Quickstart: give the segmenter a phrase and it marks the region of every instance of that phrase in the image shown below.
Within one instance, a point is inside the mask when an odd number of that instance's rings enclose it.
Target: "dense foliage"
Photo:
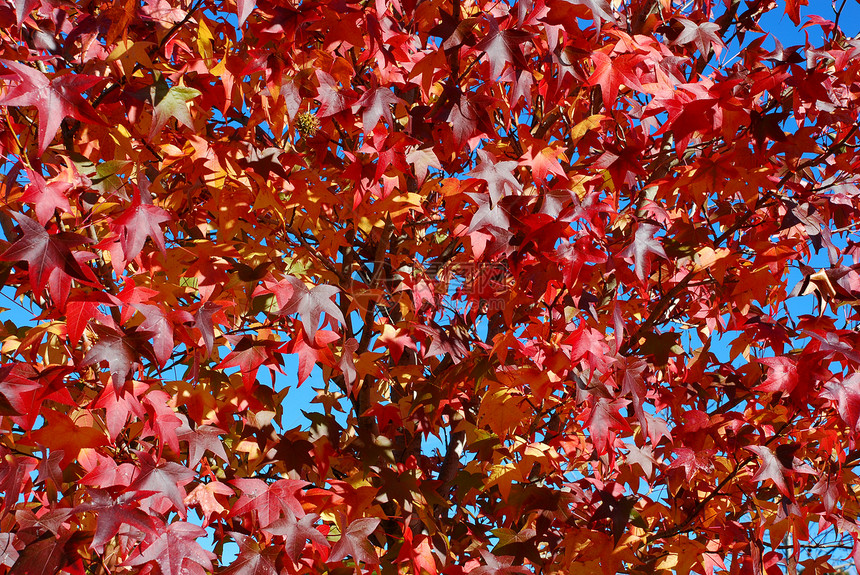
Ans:
[[[0,2],[0,145],[3,155],[0,266],[8,310],[0,327],[0,574],[86,574],[477,573],[830,573],[847,559],[860,533],[856,467],[860,464],[859,191],[860,44],[837,3],[830,17],[804,18],[802,0],[779,7],[808,38],[803,46],[785,47],[758,27],[773,1],[639,0],[318,0],[18,0]],[[300,385],[318,387],[313,403],[300,403]],[[302,410],[305,424],[292,428],[283,422]]]

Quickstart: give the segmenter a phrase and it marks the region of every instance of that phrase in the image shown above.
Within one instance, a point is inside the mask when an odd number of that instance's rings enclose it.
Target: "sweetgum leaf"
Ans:
[[[38,149],[40,156],[51,143],[65,117],[71,117],[86,123],[105,124],[89,103],[82,97],[82,93],[102,80],[97,77],[71,73],[57,76],[50,80],[41,72],[22,63],[8,60],[0,60],[0,64],[12,70],[20,81],[8,92],[0,98],[0,105],[11,106],[34,106],[38,109],[39,123]]]
[[[196,540],[206,536],[206,530],[196,525],[179,521],[165,526],[156,539],[136,556],[128,560],[123,564],[131,567],[152,563],[156,564],[163,575],[171,575],[202,574],[213,569],[212,560],[216,558],[213,553],[204,549]]]

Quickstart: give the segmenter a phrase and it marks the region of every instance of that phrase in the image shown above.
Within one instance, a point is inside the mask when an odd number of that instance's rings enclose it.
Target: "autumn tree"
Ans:
[[[0,3],[0,146],[3,150],[0,267],[6,304],[0,336],[0,574],[143,574],[446,573],[831,573],[860,549],[857,467],[860,463],[860,190],[860,39],[846,3],[807,14],[804,1],[672,0],[316,0],[6,0]],[[785,45],[760,27],[775,8],[805,37],[805,45]]]

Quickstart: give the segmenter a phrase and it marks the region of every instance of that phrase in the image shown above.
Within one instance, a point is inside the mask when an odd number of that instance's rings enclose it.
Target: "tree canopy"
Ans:
[[[860,463],[860,154],[860,41],[844,0],[826,14],[808,14],[805,1],[735,0],[236,0],[5,0],[0,3],[0,148],[3,152],[0,262],[5,308],[0,339],[0,574],[397,574],[832,573],[860,551],[857,467]],[[806,42],[785,45],[759,25],[774,9]]]

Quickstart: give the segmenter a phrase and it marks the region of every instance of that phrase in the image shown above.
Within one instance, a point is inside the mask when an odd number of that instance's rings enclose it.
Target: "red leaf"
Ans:
[[[266,527],[280,517],[281,511],[289,509],[302,517],[305,513],[295,494],[308,484],[306,481],[281,479],[270,486],[260,479],[248,479],[236,479],[230,482],[242,491],[242,495],[236,503],[230,513],[231,517],[242,515],[252,512],[256,512],[260,526]]]
[[[414,538],[411,528],[407,525],[404,529],[404,540],[398,555],[398,563],[407,562],[411,564],[410,573],[421,574],[436,575],[438,571],[429,536],[422,534]]]
[[[746,448],[759,456],[761,460],[761,464],[756,474],[752,477],[752,481],[763,481],[769,479],[773,482],[781,493],[786,496],[790,496],[785,482],[784,473],[785,468],[773,452],[766,446],[747,446]]]
[[[219,436],[226,433],[217,427],[209,425],[202,425],[198,426],[193,430],[188,427],[186,422],[177,432],[177,436],[180,441],[186,441],[188,444],[188,467],[193,468],[202,458],[207,450],[214,455],[219,457],[225,462],[229,460],[223,444]]]
[[[186,493],[182,486],[190,482],[195,476],[194,472],[187,468],[176,463],[163,461],[157,464],[152,457],[144,453],[139,453],[141,473],[128,488],[128,491],[148,491],[162,496],[170,500],[176,510],[184,517],[185,511],[184,501]]]
[[[81,363],[84,366],[107,361],[115,391],[118,395],[125,384],[135,366],[139,364],[142,356],[151,355],[146,348],[149,344],[144,338],[144,334],[138,333],[126,334],[97,324],[94,329],[99,338],[98,342],[89,350]]]
[[[417,346],[410,336],[402,330],[386,323],[383,327],[381,335],[377,339],[374,346],[376,348],[384,347],[388,349],[395,364],[399,363],[401,357],[404,349],[408,349],[416,350]]]
[[[202,573],[202,569],[210,572],[213,568],[212,561],[216,556],[202,547],[196,540],[206,536],[206,531],[202,527],[184,522],[176,522],[168,525],[150,545],[136,556],[126,561],[123,565],[130,566],[138,566],[152,562],[158,566],[162,575],[185,575],[191,573]]]
[[[827,383],[821,396],[833,400],[837,402],[837,410],[841,418],[852,430],[856,430],[860,421],[860,374],[854,373],[841,380],[835,380]]]
[[[629,426],[619,412],[622,408],[629,404],[629,400],[623,399],[609,399],[601,397],[594,399],[594,403],[590,409],[586,425],[588,426],[595,449],[598,455],[603,455],[608,451],[614,441],[615,435],[614,430],[628,430]]]
[[[71,559],[68,552],[65,548],[66,544],[70,538],[71,533],[66,533],[58,537],[48,534],[26,545],[9,571],[9,575],[53,575],[59,572],[61,568],[67,565]]]
[[[528,67],[520,45],[531,37],[529,33],[519,30],[500,30],[497,19],[489,14],[486,18],[489,29],[487,35],[475,46],[475,50],[485,51],[490,63],[490,72],[493,77],[499,77],[507,64],[512,64],[518,69],[523,69]]]
[[[138,303],[133,306],[144,315],[145,319],[139,326],[139,330],[151,334],[154,353],[160,367],[163,367],[170,358],[174,348],[174,333],[173,324],[164,313],[159,306]]]
[[[650,275],[651,261],[648,255],[651,254],[664,259],[668,258],[659,239],[658,240],[654,235],[660,228],[652,223],[639,223],[636,229],[634,236],[633,241],[626,249],[618,254],[622,257],[632,257],[634,262],[637,277],[644,282]]]
[[[800,21],[800,7],[808,5],[808,0],[786,0],[785,9],[785,14],[787,14],[795,25],[799,25]]]
[[[367,565],[379,565],[379,560],[376,551],[368,539],[370,535],[378,526],[381,521],[377,518],[362,518],[352,522],[334,546],[328,558],[328,563],[341,561],[350,556],[356,564],[363,563]]]
[[[9,261],[26,261],[28,265],[28,275],[34,292],[38,298],[47,283],[54,302],[65,302],[68,296],[71,278],[86,282],[90,279],[70,251],[68,246],[88,242],[85,238],[70,233],[50,234],[41,225],[24,215],[13,211],[13,215],[21,227],[22,236],[0,256],[0,260]]]
[[[595,66],[594,71],[588,81],[589,85],[600,85],[604,104],[608,109],[614,105],[617,96],[619,86],[623,84],[640,91],[645,91],[640,82],[637,73],[634,69],[634,63],[639,59],[633,59],[629,56],[612,58],[604,52],[594,51],[591,56]]]
[[[512,566],[514,557],[498,557],[494,555],[486,549],[482,549],[480,553],[486,563],[486,565],[470,571],[470,575],[510,575],[519,574],[526,575],[530,573],[528,570],[521,566]]]
[[[218,302],[206,301],[198,309],[194,316],[195,325],[201,333],[202,338],[207,351],[207,355],[211,354],[214,343],[214,323],[227,324],[228,321],[223,312],[224,308],[228,306],[223,302]]]
[[[337,83],[334,77],[327,73],[321,70],[317,70],[316,75],[320,84],[318,90],[317,98],[320,102],[320,106],[317,114],[321,118],[337,114],[347,108],[346,97],[342,91],[338,89]]]
[[[288,556],[293,562],[297,563],[305,546],[308,541],[320,547],[328,548],[329,544],[325,536],[313,526],[319,519],[318,515],[310,513],[297,520],[291,509],[286,509],[284,518],[278,519],[263,529],[264,531],[284,538],[284,548]]]
[[[692,479],[698,472],[709,473],[713,471],[713,464],[710,460],[713,455],[713,450],[695,451],[689,448],[681,447],[673,449],[676,459],[667,467],[670,469],[683,468],[687,479]]]
[[[227,508],[215,497],[220,494],[225,502],[227,498],[234,495],[234,491],[226,484],[214,480],[207,483],[198,484],[185,499],[185,504],[189,506],[198,506],[203,513],[204,519],[204,526],[208,525],[211,521],[212,515],[224,512]]]
[[[705,22],[697,23],[685,18],[678,18],[677,20],[684,28],[672,44],[682,45],[690,43],[695,43],[701,54],[705,56],[708,56],[712,43],[715,47],[715,52],[718,57],[725,46],[717,33],[720,28],[719,24],[712,22]]]
[[[277,548],[268,547],[263,549],[247,536],[236,533],[232,533],[240,548],[240,553],[227,569],[221,572],[224,575],[278,575],[280,572],[276,566],[278,552]]]
[[[497,204],[503,197],[521,192],[523,188],[512,172],[518,167],[518,162],[512,161],[504,161],[498,162],[488,153],[483,150],[476,151],[481,163],[467,175],[471,178],[482,180],[486,183],[492,206]]]
[[[238,27],[241,28],[254,9],[255,4],[255,0],[237,0],[237,5]]]
[[[323,284],[317,285],[310,289],[306,285],[302,280],[290,276],[288,279],[293,286],[294,292],[288,306],[279,313],[288,314],[299,313],[305,331],[310,341],[314,341],[316,332],[323,312],[342,323],[345,321],[340,309],[331,298],[340,293],[340,289],[334,286]]]
[[[766,380],[761,384],[755,388],[757,391],[790,393],[798,384],[798,368],[796,362],[784,356],[777,357],[765,358],[756,361],[768,367],[767,376]]]
[[[147,416],[143,430],[140,434],[144,437],[154,436],[159,439],[162,445],[166,444],[175,452],[179,453],[179,441],[177,435],[177,430],[183,423],[176,413],[167,403],[171,399],[167,393],[157,389],[148,392],[142,402],[147,409]]]
[[[68,198],[65,194],[72,186],[69,182],[53,181],[49,183],[38,173],[27,168],[27,172],[30,182],[21,197],[21,201],[33,204],[37,220],[43,227],[53,217],[57,209],[67,213],[71,210]]]
[[[57,76],[50,80],[40,71],[15,61],[0,60],[3,65],[11,69],[19,78],[19,83],[0,99],[0,105],[13,106],[36,106],[39,116],[39,135],[38,152],[40,156],[49,146],[65,117],[72,117],[83,122],[105,125],[89,103],[82,98],[82,93],[101,81],[101,78],[70,73],[61,76]]]
[[[358,109],[364,108],[362,114],[362,126],[365,133],[372,132],[380,118],[386,119],[387,124],[392,125],[392,119],[390,106],[398,103],[401,100],[395,96],[389,88],[385,87],[376,87],[367,90],[355,104]]]
[[[147,535],[155,534],[158,524],[146,513],[139,509],[136,501],[141,496],[137,494],[124,494],[117,498],[112,497],[107,491],[99,489],[88,489],[87,494],[91,497],[91,502],[81,504],[75,508],[75,512],[96,512],[96,528],[91,545],[93,549],[101,551],[112,538],[119,533],[122,525],[131,525]]]
[[[275,352],[280,346],[278,342],[270,341],[256,341],[248,336],[243,336],[228,355],[215,367],[219,369],[224,369],[232,367],[238,367],[242,375],[243,383],[246,389],[251,390],[256,380],[257,372],[260,366],[264,365],[273,371],[282,372],[280,355]]]
[[[141,251],[147,238],[151,238],[161,252],[165,253],[165,244],[160,225],[171,220],[170,215],[163,209],[153,205],[142,204],[137,194],[131,207],[113,220],[114,230],[120,235],[120,243],[126,262],[133,260]]]
[[[334,357],[329,347],[330,344],[339,339],[339,337],[336,333],[326,330],[321,330],[316,332],[314,340],[314,345],[309,344],[305,338],[301,337],[295,338],[283,346],[281,350],[286,353],[294,353],[298,355],[298,385],[301,385],[310,375],[317,363],[329,364],[334,361]]]
[[[458,99],[450,109],[446,119],[451,123],[455,142],[458,147],[463,145],[470,140],[475,132],[477,125],[477,111],[467,95],[461,92]]]
[[[94,316],[99,305],[92,301],[72,300],[67,303],[66,312],[67,334],[71,344],[74,348],[79,342],[82,334],[89,322]]]

